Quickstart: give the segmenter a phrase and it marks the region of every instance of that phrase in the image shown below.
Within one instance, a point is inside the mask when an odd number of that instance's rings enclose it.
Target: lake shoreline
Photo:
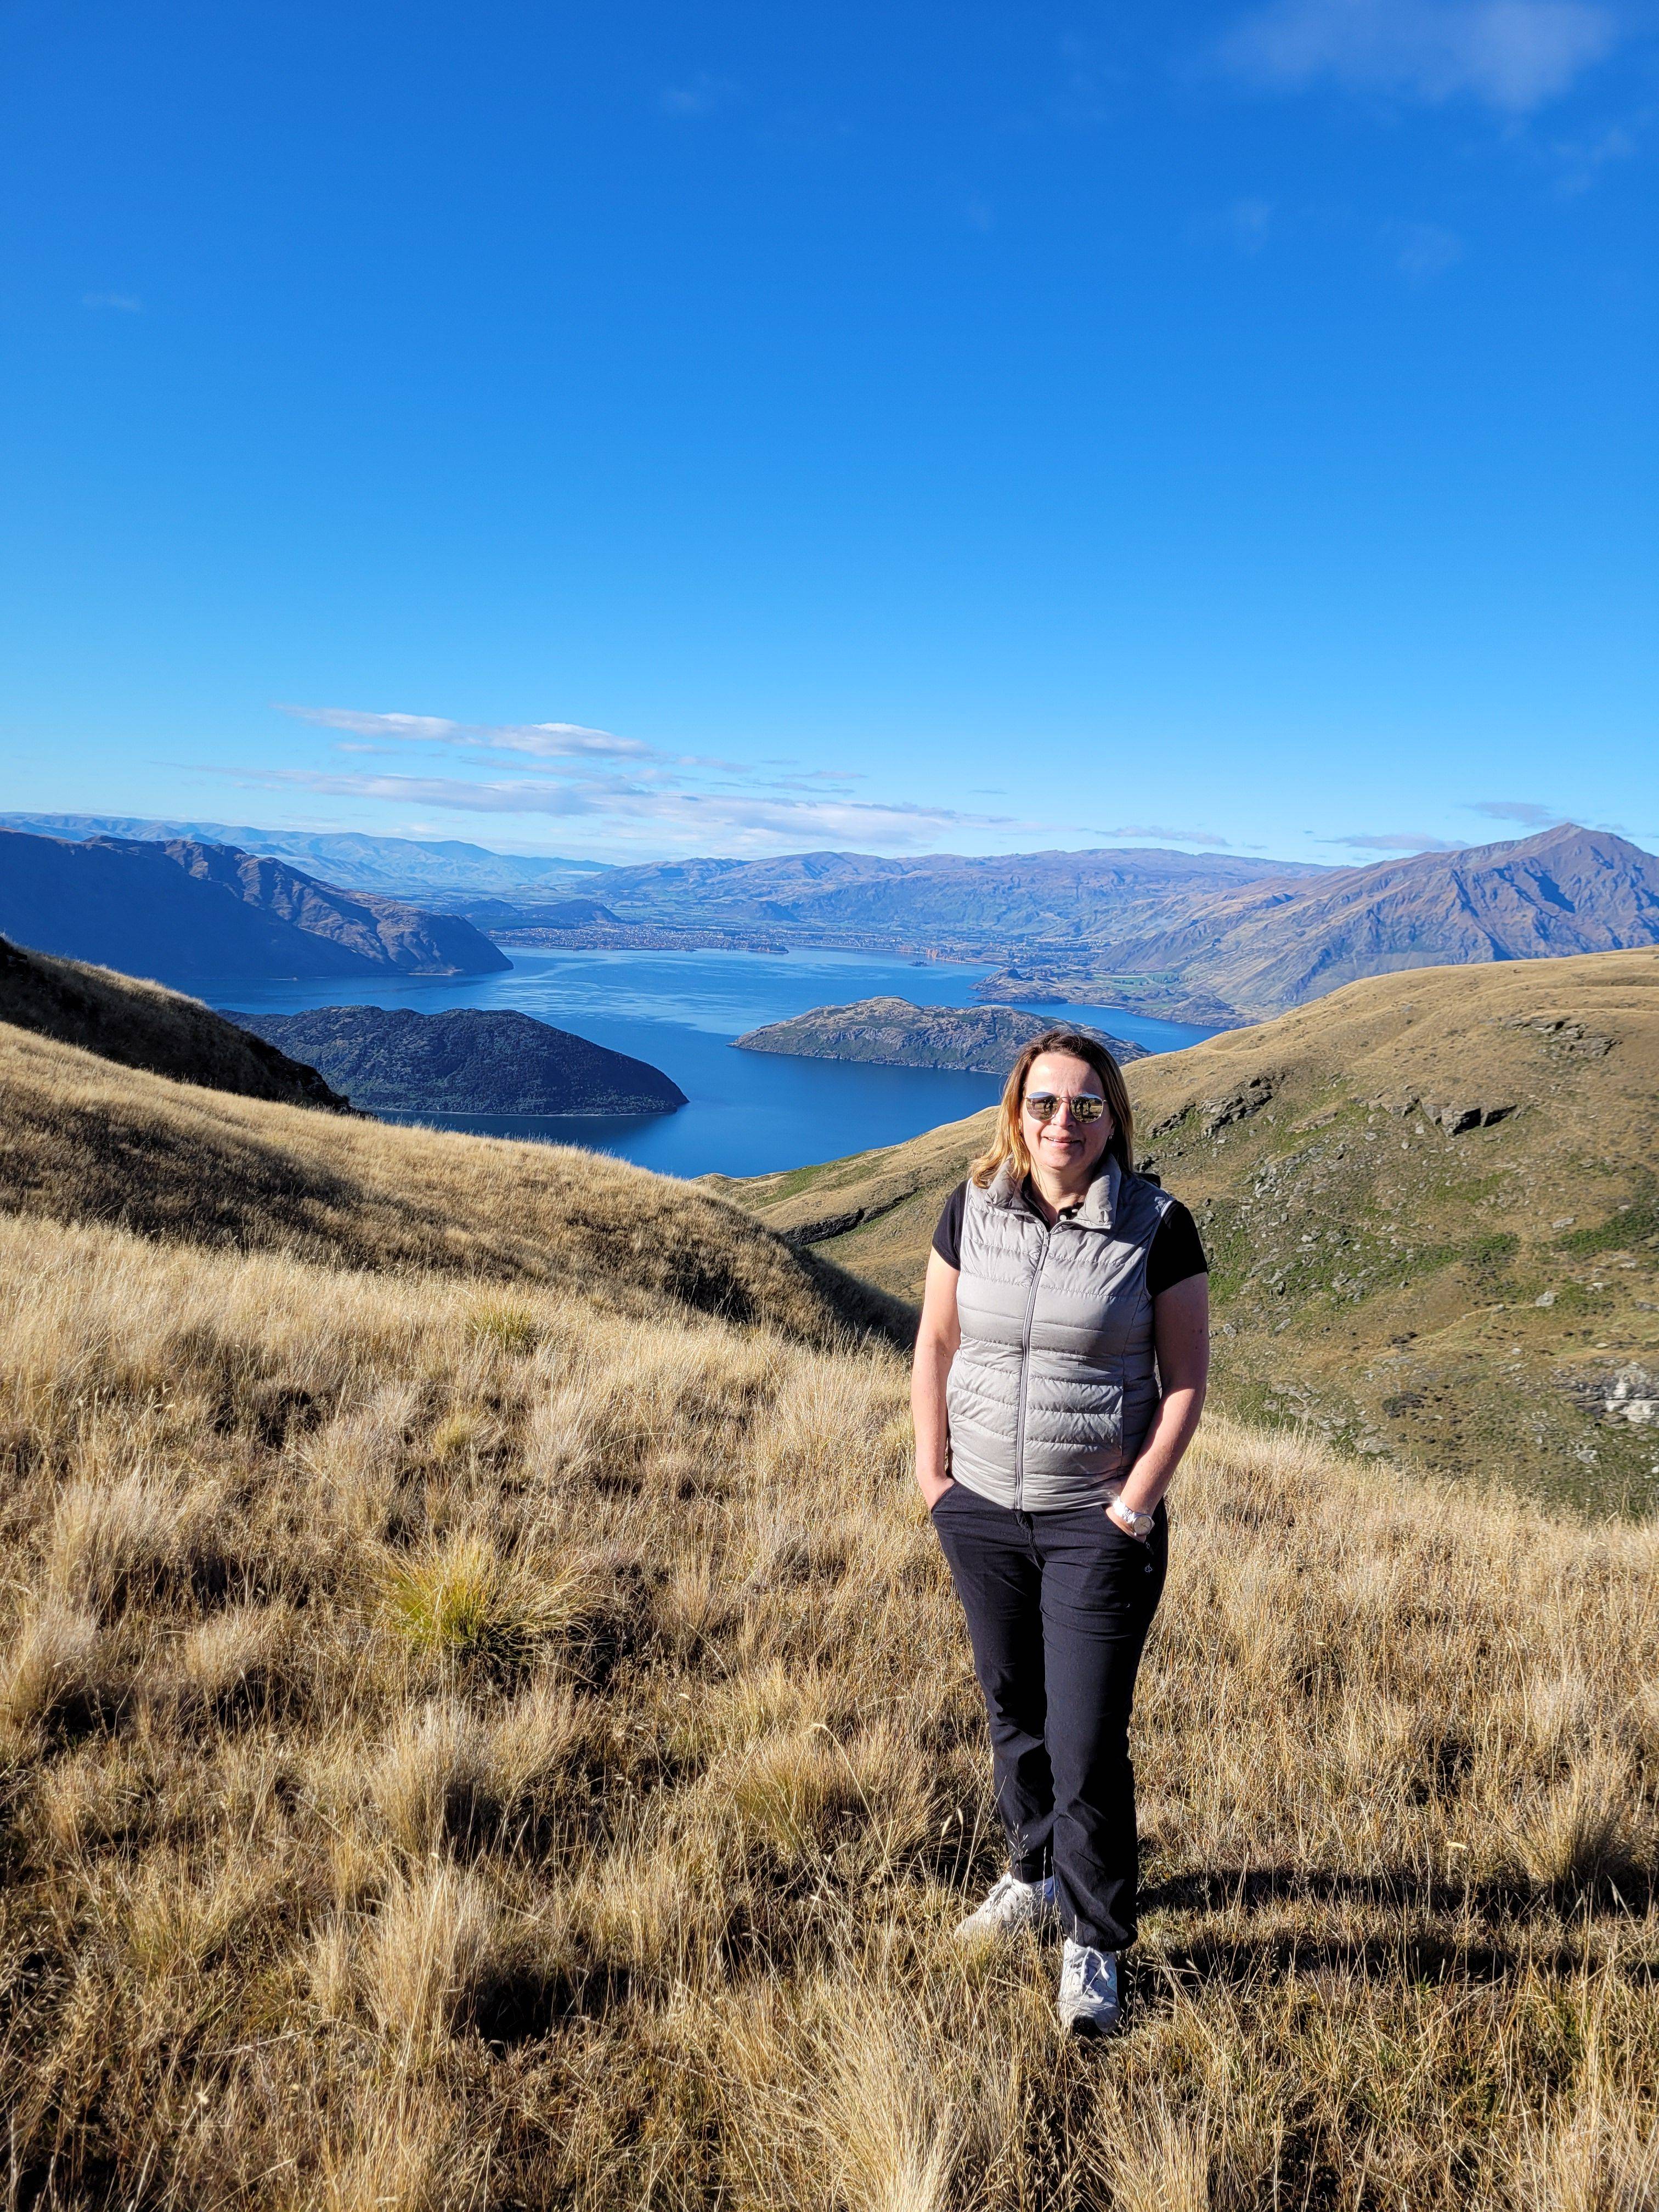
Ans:
[[[731,1050],[744,1032],[822,1007],[886,994],[936,1005],[974,1006],[973,987],[993,963],[924,963],[823,950],[775,954],[709,949],[554,951],[519,946],[510,971],[476,977],[365,977],[285,982],[229,981],[213,988],[210,1004],[271,1015],[354,1003],[434,1012],[459,1006],[515,1010],[663,1070],[685,1094],[688,1103],[672,1114],[637,1116],[410,1115],[427,1126],[559,1144],[572,1143],[677,1177],[758,1175],[897,1142],[981,1110],[1000,1093],[996,1076]],[[1178,1050],[1213,1031],[1111,1009],[1068,1006],[1060,1017],[1114,1031],[1154,1051]]]

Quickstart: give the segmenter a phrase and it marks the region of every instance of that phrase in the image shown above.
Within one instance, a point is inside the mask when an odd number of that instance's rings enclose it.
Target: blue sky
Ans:
[[[604,857],[814,848],[1006,850],[1151,840],[1334,860],[1504,836],[1567,814],[1659,844],[1659,311],[1655,252],[1659,27],[1650,0],[1267,0],[1267,4],[684,6],[10,0],[0,19],[1,737],[8,805],[375,830]]]

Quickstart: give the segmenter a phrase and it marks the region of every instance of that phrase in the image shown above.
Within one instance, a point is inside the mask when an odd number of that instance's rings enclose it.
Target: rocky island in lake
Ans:
[[[616,1115],[671,1112],[688,1103],[682,1091],[660,1069],[516,1012],[456,1008],[434,1014],[367,1006],[343,1006],[285,1015],[234,1012],[228,1018],[317,1070],[362,1109],[388,1113],[512,1115]]]
[[[899,997],[881,996],[843,1006],[818,1008],[788,1020],[757,1028],[734,1041],[740,1049],[884,1065],[1001,1075],[1006,1072],[1026,1042],[1058,1024],[1056,1015],[1038,1015],[1006,1006],[920,1006]],[[1121,1063],[1146,1056],[1145,1047],[1090,1029]]]

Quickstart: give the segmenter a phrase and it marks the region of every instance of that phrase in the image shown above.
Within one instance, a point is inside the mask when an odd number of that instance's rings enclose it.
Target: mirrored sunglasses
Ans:
[[[1023,1102],[1024,1108],[1037,1122],[1046,1124],[1055,1117],[1063,1105],[1068,1105],[1073,1119],[1083,1125],[1091,1123],[1100,1119],[1105,1110],[1105,1102],[1100,1096],[1085,1093],[1066,1100],[1054,1094],[1043,1092],[1026,1095]]]

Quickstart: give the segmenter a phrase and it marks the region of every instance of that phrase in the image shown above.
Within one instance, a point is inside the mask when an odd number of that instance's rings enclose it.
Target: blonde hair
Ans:
[[[975,1185],[985,1188],[1006,1161],[1011,1161],[1021,1180],[1031,1173],[1032,1162],[1024,1138],[1021,1115],[1026,1081],[1034,1062],[1045,1054],[1062,1054],[1086,1062],[1098,1077],[1112,1126],[1104,1156],[1116,1158],[1123,1173],[1133,1172],[1133,1111],[1121,1072],[1109,1052],[1098,1040],[1081,1031],[1062,1027],[1046,1031],[1024,1046],[1007,1078],[990,1146],[970,1164],[969,1176]]]

